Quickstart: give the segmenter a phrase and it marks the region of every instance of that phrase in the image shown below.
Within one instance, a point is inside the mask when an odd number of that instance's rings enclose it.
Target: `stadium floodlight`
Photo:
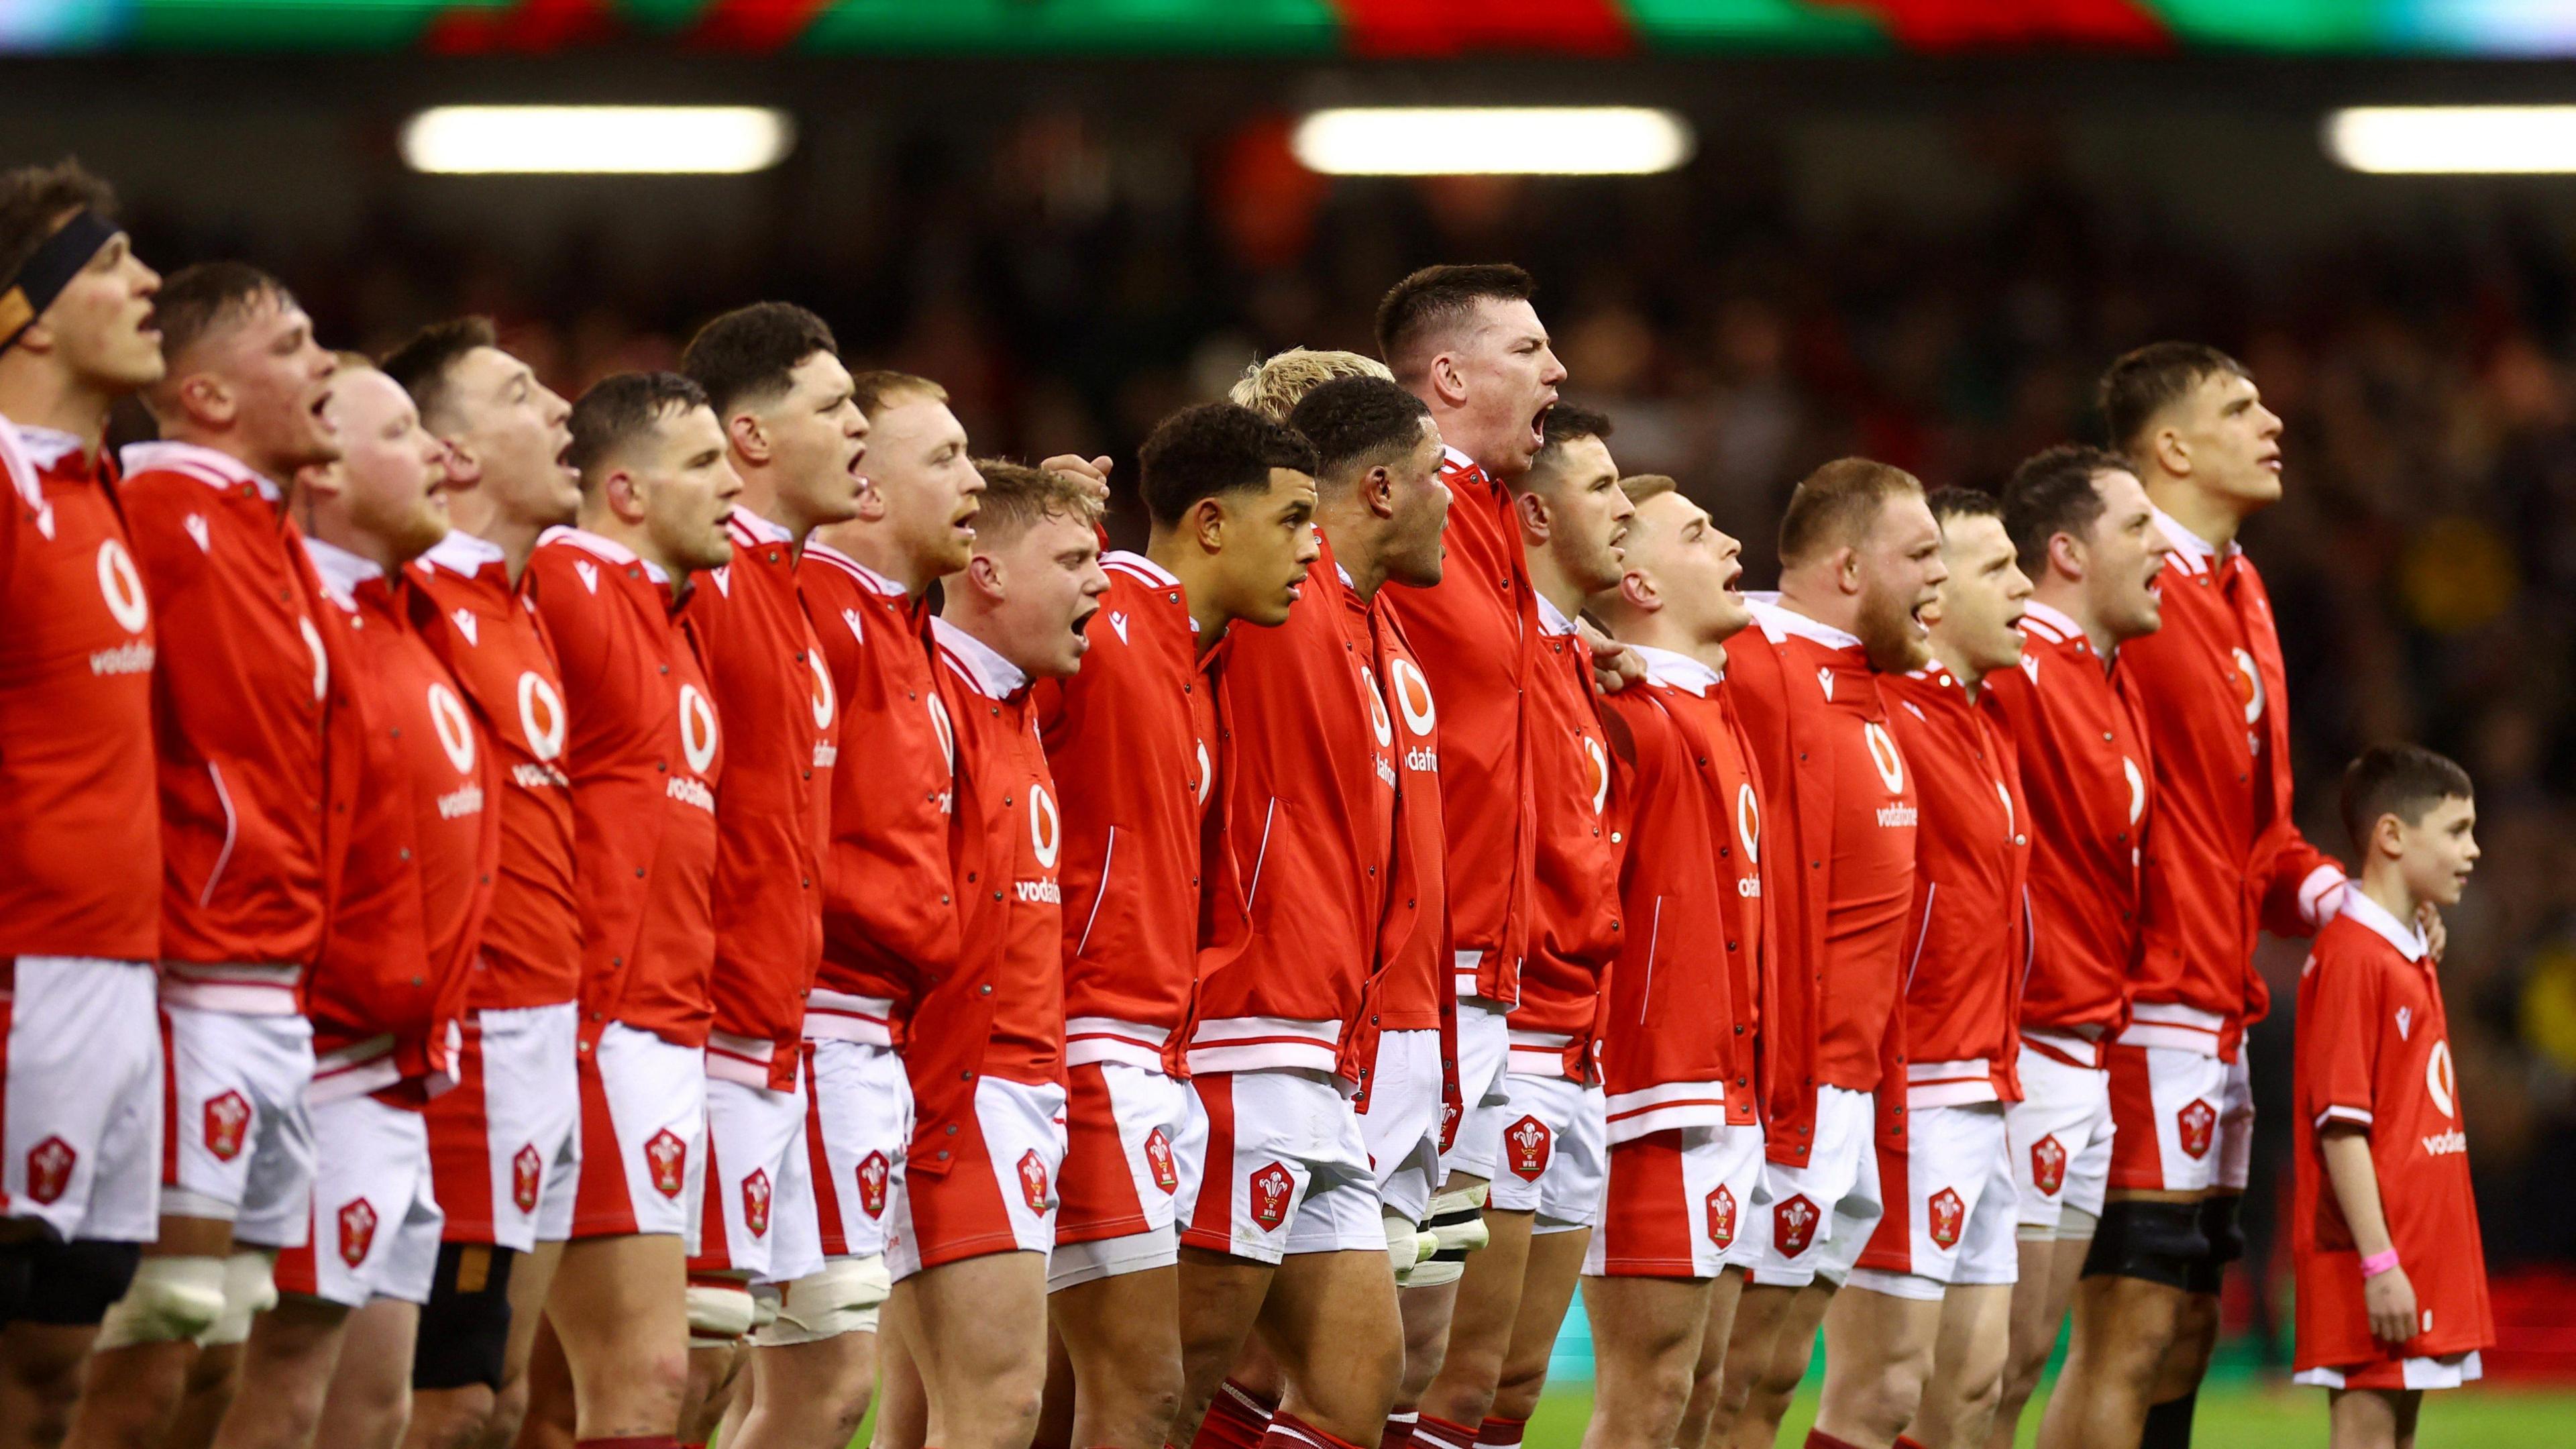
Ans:
[[[1639,175],[1670,171],[1690,160],[1696,139],[1686,120],[1671,111],[1637,107],[1456,107],[1340,107],[1313,111],[1297,124],[1290,143],[1299,162],[1326,175],[1457,175],[1472,174]]]
[[[794,124],[784,112],[757,106],[459,106],[437,106],[414,115],[403,127],[399,145],[406,163],[419,172],[443,174],[739,174],[761,171],[779,162],[794,145]]]
[[[2484,106],[2357,106],[2329,114],[2322,133],[2327,154],[2349,169],[2372,174],[2576,174],[2576,105]]]

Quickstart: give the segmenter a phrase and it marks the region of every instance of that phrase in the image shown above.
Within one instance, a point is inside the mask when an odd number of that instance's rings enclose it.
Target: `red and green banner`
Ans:
[[[1611,54],[1753,51],[2095,49],[2152,51],[2218,49],[2349,54],[2541,56],[2576,54],[2576,6],[2537,0],[0,0],[0,52],[301,49],[541,52],[606,44],[843,54],[1298,54],[1423,57],[1520,52]]]

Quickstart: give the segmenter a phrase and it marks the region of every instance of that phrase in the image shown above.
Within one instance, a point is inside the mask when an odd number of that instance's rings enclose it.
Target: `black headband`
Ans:
[[[121,229],[94,211],[83,208],[44,240],[0,291],[0,351],[4,351],[41,316],[69,283]]]

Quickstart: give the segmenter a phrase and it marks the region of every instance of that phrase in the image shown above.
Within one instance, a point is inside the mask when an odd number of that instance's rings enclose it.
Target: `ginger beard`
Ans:
[[[944,577],[967,568],[977,543],[975,520],[985,482],[969,457],[967,433],[946,403],[925,394],[909,393],[880,406],[870,420],[864,484],[877,495],[897,552],[914,563],[923,579]]]
[[[1932,657],[1923,612],[1937,602],[1939,586],[1947,574],[1940,556],[1940,529],[1919,493],[1888,498],[1853,556],[1851,567],[1858,573],[1859,597],[1855,631],[1874,670],[1884,673],[1908,673],[1928,663]]]
[[[342,446],[338,465],[340,505],[354,530],[381,543],[397,562],[417,557],[444,538],[450,526],[444,446],[422,424],[407,394],[386,375],[370,368],[349,368],[335,376],[328,412]]]

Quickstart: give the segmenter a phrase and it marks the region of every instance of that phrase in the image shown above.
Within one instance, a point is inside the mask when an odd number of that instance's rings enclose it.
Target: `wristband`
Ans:
[[[2396,1269],[2400,1266],[2398,1254],[2392,1247],[2377,1254],[2362,1258],[2359,1266],[2365,1280],[2374,1278]]]

